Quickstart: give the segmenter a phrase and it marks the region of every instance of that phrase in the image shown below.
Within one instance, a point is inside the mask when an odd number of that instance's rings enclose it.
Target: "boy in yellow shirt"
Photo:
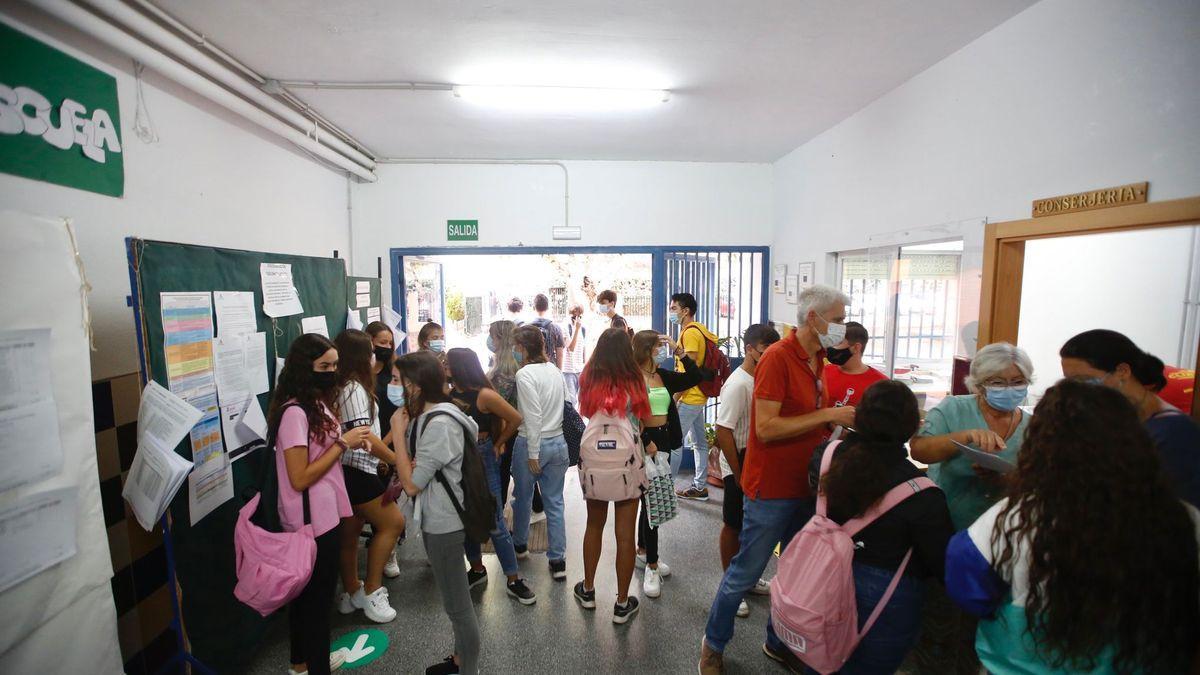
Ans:
[[[675,492],[681,498],[707,502],[709,498],[707,482],[709,448],[705,431],[705,411],[708,398],[697,386],[682,393],[678,401],[678,412],[685,444],[690,435],[695,463],[695,471],[691,487]],[[668,318],[671,324],[680,326],[680,341],[685,352],[698,364],[703,364],[705,358],[706,338],[715,344],[717,337],[695,319],[698,305],[694,296],[689,293],[672,294]],[[683,452],[671,455],[673,475],[678,473]]]

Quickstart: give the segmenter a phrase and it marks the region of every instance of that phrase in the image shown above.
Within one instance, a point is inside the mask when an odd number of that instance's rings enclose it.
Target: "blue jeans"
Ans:
[[[680,403],[677,407],[685,445],[689,434],[691,435],[693,452],[695,460],[695,470],[692,485],[697,489],[705,489],[707,485],[708,457],[709,449],[705,429],[705,406]],[[671,463],[672,475],[677,475],[680,469],[683,452],[672,454]]]
[[[850,658],[838,672],[842,675],[862,675],[889,674],[897,672],[907,654],[916,643],[920,630],[924,588],[920,581],[911,577],[902,577],[894,593],[870,631],[866,634]],[[895,571],[854,563],[854,567],[858,621],[860,631],[885,592]]]
[[[787,544],[815,512],[815,501],[811,498],[773,499],[753,499],[747,496],[744,501],[743,525],[739,538],[739,550],[725,572],[710,610],[705,632],[705,641],[709,648],[721,653],[733,636],[736,611],[744,596],[761,577],[777,543]],[[772,623],[768,620],[766,642],[774,650],[788,649],[774,634]]]
[[[539,449],[539,461],[541,472],[535,476],[530,470],[528,464],[528,440],[518,435],[513,444],[512,472],[514,483],[513,506],[513,543],[519,546],[527,545],[534,487],[535,483],[540,487],[547,522],[548,538],[547,558],[551,561],[565,561],[566,536],[563,492],[566,472],[569,464],[567,443],[561,434],[553,437],[541,439]]]
[[[519,570],[511,534],[505,521],[500,482],[499,461],[496,457],[491,438],[478,443],[478,449],[482,460],[489,489],[496,501],[496,521],[490,537],[505,575],[516,575]],[[464,548],[468,561],[482,560],[481,545],[468,539],[464,539]]]

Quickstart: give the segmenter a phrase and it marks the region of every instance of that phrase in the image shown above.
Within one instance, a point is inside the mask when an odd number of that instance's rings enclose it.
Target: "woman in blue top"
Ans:
[[[1191,418],[1156,395],[1166,384],[1163,361],[1141,350],[1126,335],[1110,330],[1097,329],[1078,334],[1066,342],[1060,350],[1061,363],[1064,376],[1106,385],[1120,391],[1132,404],[1153,440],[1176,496],[1200,509],[1200,426]]]
[[[990,508],[978,521],[952,539],[946,553],[946,588],[955,603],[981,618],[975,644],[983,664],[992,674],[1085,673],[1185,673],[1200,665],[1200,558],[1197,541],[1200,532],[1200,512],[1173,496],[1151,440],[1128,401],[1112,389],[1067,379],[1050,388],[1037,406],[1007,497]]]

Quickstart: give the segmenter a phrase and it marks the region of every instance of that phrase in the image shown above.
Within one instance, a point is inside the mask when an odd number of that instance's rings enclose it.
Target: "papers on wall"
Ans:
[[[214,296],[214,304],[217,321],[217,334],[222,337],[229,337],[235,335],[258,332],[253,292],[237,292],[215,291]]]
[[[57,406],[52,395],[49,357],[50,329],[0,331],[0,464],[4,469],[0,474],[0,492],[48,478],[58,473],[62,468],[63,450],[59,431]]]
[[[364,308],[370,305],[370,293],[361,293],[361,292],[356,295],[356,308]]]
[[[380,321],[381,319],[381,315],[380,308],[376,307],[367,308],[366,314],[368,323]]]
[[[267,434],[267,423],[257,397],[251,396],[244,400],[229,403],[221,402],[221,423],[230,462],[235,461],[248,454],[250,450],[262,446]]]
[[[400,330],[401,319],[400,315],[389,307],[382,307],[382,321],[391,328],[394,335],[394,342],[398,349],[401,342],[406,339],[407,335],[404,331]]]
[[[194,526],[215,509],[233,497],[233,482],[230,461],[223,453],[211,463],[215,467],[203,475],[197,470],[188,476],[189,488],[189,505],[190,523]]]
[[[326,320],[324,315],[308,317],[301,318],[302,333],[315,333],[323,336],[329,338],[328,330]]]
[[[301,314],[303,310],[293,279],[291,265],[279,263],[260,263],[260,275],[264,300],[263,310],[266,315],[273,318]]]
[[[76,555],[77,488],[72,486],[21,497],[0,511],[0,541],[5,542],[0,548],[0,593],[11,587]]]
[[[129,504],[139,524],[147,531],[152,531],[192,468],[193,463],[176,454],[172,449],[162,447],[158,439],[151,435],[147,435],[144,443],[140,444],[126,480],[122,495]]]
[[[358,310],[348,308],[347,313],[347,329],[363,330],[363,324],[360,318]]]
[[[172,392],[186,400],[193,396],[202,396],[214,390],[212,349],[213,327],[211,315],[211,297],[209,293],[161,293],[161,300],[165,358],[168,372],[168,387]]]
[[[214,338],[215,375],[217,390],[223,405],[226,401],[243,400],[248,396],[266,393],[269,388],[267,365],[265,332]]]
[[[1002,473],[1008,473],[1016,469],[1016,464],[998,455],[982,451],[960,443],[956,441],[952,441],[967,458],[973,463],[983,468]]]
[[[356,281],[356,295],[366,294],[370,293],[370,281],[363,281],[359,280],[361,281]]]
[[[202,417],[201,411],[164,388],[155,381],[150,381],[143,390],[139,406],[137,426],[138,432],[137,440],[139,448],[146,443],[146,436],[151,436],[160,448],[173,449]]]
[[[251,398],[248,407],[242,413],[237,421],[237,425],[243,432],[247,431],[255,435],[257,438],[265,441],[268,433],[268,425],[264,414],[256,398]]]
[[[285,364],[285,359],[276,357],[275,362],[275,384],[278,384],[278,380],[281,374]]]

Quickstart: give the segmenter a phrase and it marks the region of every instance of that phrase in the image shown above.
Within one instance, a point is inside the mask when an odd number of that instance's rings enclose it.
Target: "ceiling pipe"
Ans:
[[[206,51],[256,84],[260,87],[265,87],[269,80],[209,40],[207,36],[196,31],[148,0],[127,0],[148,14],[165,24],[191,42],[194,47]],[[281,91],[278,95],[304,115],[313,117],[328,130],[356,149],[373,158],[375,153],[313,108],[287,91]]]
[[[561,169],[564,177],[564,213],[563,228],[569,227],[569,174],[567,166],[562,161],[550,160],[520,160],[484,159],[433,158],[377,158],[377,164],[441,165],[506,165],[529,166],[555,166]]]
[[[419,91],[453,91],[455,85],[448,83],[381,81],[368,82],[336,81],[286,80],[278,80],[279,84],[287,88],[300,89],[355,90],[396,90]]]
[[[305,132],[296,128],[228,90],[151,45],[137,38],[106,20],[67,0],[24,0],[29,4],[142,63],[166,77],[260,126],[294,143],[301,148],[368,182],[375,182],[377,178],[371,169],[351,159]]]
[[[136,34],[178,60],[213,79],[303,132],[315,131],[316,122],[277,100],[259,88],[256,84],[212,58],[151,19],[120,0],[81,0],[83,4],[105,15],[119,26]],[[370,171],[374,168],[374,160],[335,136],[328,136],[320,141]]]

